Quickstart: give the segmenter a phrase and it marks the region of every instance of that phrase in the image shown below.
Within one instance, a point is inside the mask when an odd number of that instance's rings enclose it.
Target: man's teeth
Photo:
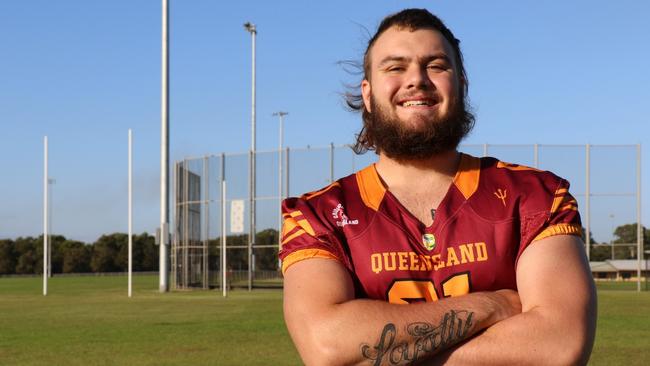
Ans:
[[[426,105],[429,105],[429,103],[425,101],[407,101],[403,103],[404,108],[405,107],[414,106]]]

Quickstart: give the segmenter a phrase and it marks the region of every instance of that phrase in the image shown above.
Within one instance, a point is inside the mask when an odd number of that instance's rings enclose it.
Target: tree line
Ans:
[[[633,224],[626,224],[616,227],[613,233],[614,235],[612,242],[606,242],[598,243],[593,237],[593,235],[590,236],[592,245],[599,244],[591,247],[590,258],[591,261],[604,261],[612,258],[612,250],[613,248],[614,259],[637,259],[637,249],[636,245],[632,246],[619,246],[610,244],[637,244],[637,223]],[[644,251],[650,250],[650,230],[642,226],[642,236]],[[644,253],[644,257],[649,256]],[[585,239],[583,235],[583,240]]]
[[[124,233],[113,233],[102,236],[93,243],[88,244],[83,242],[68,239],[61,235],[51,235],[52,257],[52,273],[126,272],[128,268],[128,235]],[[16,239],[0,239],[0,275],[13,274],[43,274],[43,237],[38,237],[20,237]],[[133,237],[133,271],[157,271],[159,264],[158,257],[159,249],[153,236],[145,232]],[[228,249],[228,268],[234,270],[244,270],[248,268],[247,252],[248,234],[227,236],[227,247],[237,247]],[[260,270],[277,270],[278,247],[254,249],[255,269]],[[637,243],[637,224],[626,224],[615,228],[613,244],[630,243]],[[591,246],[590,260],[595,261],[603,261],[612,258],[612,245],[594,245],[611,243],[598,243],[591,234]],[[278,230],[267,229],[257,233],[255,245],[275,245],[278,240]],[[210,268],[218,268],[220,261],[220,239],[211,239],[208,244]],[[636,259],[636,247],[614,246],[614,259]],[[645,250],[650,250],[650,230],[642,226]]]
[[[128,235],[123,233],[114,233],[102,236],[93,243],[89,244],[79,241],[68,239],[62,235],[54,235],[50,236],[51,250],[51,270],[52,274],[61,273],[118,272],[126,271],[128,267]],[[20,237],[14,240],[8,239],[0,240],[0,274],[43,274],[43,239],[42,235],[38,237]],[[158,248],[154,242],[154,237],[146,233],[133,236],[133,271],[154,271],[158,269]]]
[[[123,272],[128,271],[128,233],[113,233],[102,236],[93,243],[89,243],[68,239],[62,235],[54,235],[50,236],[52,273],[80,273]],[[43,274],[43,239],[42,235],[38,237],[20,237],[16,239],[0,239],[0,275],[17,274]],[[139,235],[133,235],[133,271],[157,271],[159,267],[159,248],[155,243],[155,237],[145,232]],[[255,268],[259,270],[277,270],[278,247],[254,249]],[[229,248],[227,261],[230,269],[239,270],[248,268],[248,248]],[[278,240],[278,230],[266,229],[256,234],[256,245],[276,245]],[[218,268],[220,263],[220,239],[212,239],[208,241],[210,268]],[[227,236],[227,247],[245,247],[248,242],[248,234]]]

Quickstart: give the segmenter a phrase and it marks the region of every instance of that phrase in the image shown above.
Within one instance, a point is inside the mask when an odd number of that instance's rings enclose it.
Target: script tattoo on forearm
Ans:
[[[406,326],[406,332],[411,337],[411,341],[395,342],[397,333],[395,324],[391,323],[386,324],[376,345],[372,346],[365,344],[361,344],[361,351],[363,356],[375,365],[390,364],[390,365],[413,364],[428,355],[438,350],[444,349],[465,339],[473,327],[473,312],[452,310],[445,314],[440,323],[436,327],[432,324],[423,322],[411,323]]]

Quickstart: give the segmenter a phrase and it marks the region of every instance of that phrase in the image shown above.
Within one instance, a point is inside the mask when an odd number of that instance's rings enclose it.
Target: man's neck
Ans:
[[[447,186],[452,182],[458,168],[460,160],[460,153],[453,150],[430,157],[426,159],[408,160],[396,160],[380,153],[376,168],[379,174],[389,189],[399,189],[412,188],[418,191],[420,187],[432,187]]]

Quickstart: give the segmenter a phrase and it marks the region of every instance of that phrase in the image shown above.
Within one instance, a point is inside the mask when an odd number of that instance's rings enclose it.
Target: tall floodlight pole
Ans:
[[[48,240],[48,175],[48,138],[46,135],[44,138],[44,188],[43,186],[44,192],[44,207],[43,214],[44,218],[43,249],[43,295],[46,296],[48,289],[48,249],[49,245]]]
[[[257,32],[255,24],[248,22],[244,24],[245,29],[251,34],[252,44],[252,91],[251,120],[251,150],[249,160],[250,190],[249,194],[250,200],[250,208],[249,212],[250,216],[250,230],[248,248],[248,261],[249,265],[248,276],[248,290],[252,291],[252,274],[251,270],[252,260],[252,248],[255,244],[256,228],[256,204],[255,200],[256,196],[256,88],[256,36]]]
[[[133,245],[132,240],[133,236],[132,223],[133,223],[132,216],[132,131],[130,128],[128,131],[128,297],[132,297],[132,259]]]
[[[283,133],[284,116],[288,115],[288,112],[279,111],[271,115],[279,117],[279,136],[278,159],[278,202],[279,200],[278,215],[279,218],[278,223],[278,249],[279,251],[281,246],[282,220],[281,208],[283,196],[283,184],[282,167]],[[280,260],[277,264],[281,265]]]
[[[161,183],[160,200],[161,204],[160,219],[160,232],[159,265],[159,292],[168,292],[168,253],[169,237],[168,233],[169,213],[169,205],[168,201],[169,193],[168,181],[169,171],[169,140],[168,136],[169,124],[169,42],[169,0],[162,0],[162,73],[161,108]]]

